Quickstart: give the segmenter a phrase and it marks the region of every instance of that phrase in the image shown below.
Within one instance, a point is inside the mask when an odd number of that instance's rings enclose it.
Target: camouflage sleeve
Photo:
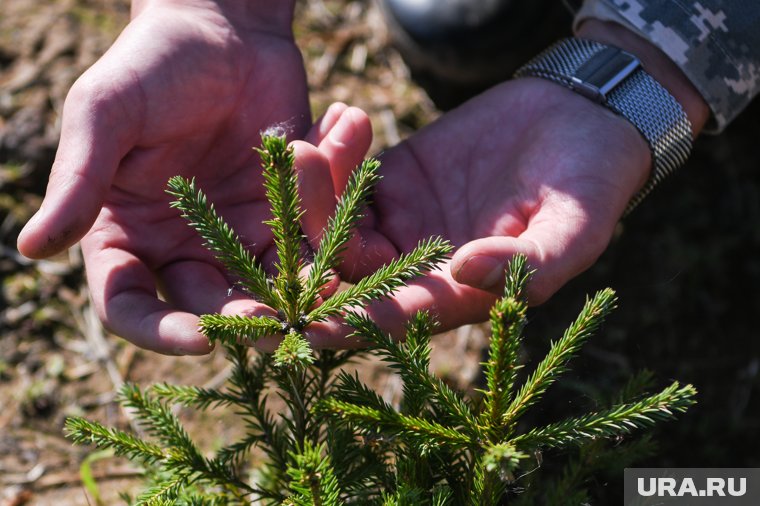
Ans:
[[[585,19],[593,18],[620,23],[635,31],[661,49],[680,67],[702,95],[710,108],[712,115],[705,132],[718,133],[739,114],[760,91],[760,0],[586,0],[575,18],[575,26]]]

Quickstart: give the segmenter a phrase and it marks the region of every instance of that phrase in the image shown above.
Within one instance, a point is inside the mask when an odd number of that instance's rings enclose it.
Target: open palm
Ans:
[[[567,281],[590,266],[606,247],[630,197],[645,182],[651,161],[647,146],[634,127],[605,109],[553,83],[534,79],[523,79],[504,83],[458,108],[383,155],[382,176],[366,226],[347,253],[341,276],[349,281],[367,274],[399,253],[409,251],[421,239],[438,234],[450,240],[458,249],[448,267],[403,289],[391,300],[368,307],[368,312],[388,330],[400,333],[402,324],[420,308],[433,311],[445,329],[486,319],[488,309],[502,288],[505,264],[517,252],[525,253],[537,273],[529,285],[528,295],[532,303],[544,301]],[[332,169],[338,187],[346,180],[346,175]]]
[[[290,35],[290,26],[235,26],[235,16],[187,1],[179,6],[158,6],[144,10],[130,24],[107,53],[73,85],[64,108],[61,142],[43,207],[18,240],[22,253],[37,258],[67,247],[85,234],[82,245],[94,304],[103,322],[118,334],[146,348],[167,353],[201,353],[208,350],[208,340],[197,332],[197,313],[222,310],[224,305],[237,304],[235,311],[254,302],[227,295],[228,281],[193,232],[168,205],[170,198],[163,192],[168,179],[176,174],[193,177],[255,252],[266,257],[272,236],[261,222],[269,216],[256,155],[251,147],[258,144],[260,130],[283,121],[294,136],[302,136],[310,123],[305,77],[301,56]],[[161,286],[168,302],[157,299],[156,287]]]

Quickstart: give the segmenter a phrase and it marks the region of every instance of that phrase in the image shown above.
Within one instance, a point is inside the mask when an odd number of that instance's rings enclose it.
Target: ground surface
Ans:
[[[582,304],[584,294],[607,285],[618,289],[621,307],[576,364],[574,373],[553,391],[551,405],[535,416],[551,418],[559,411],[573,410],[621,384],[629,373],[648,366],[662,384],[670,378],[693,382],[700,390],[699,405],[680,421],[666,426],[660,435],[660,451],[647,465],[760,467],[760,455],[756,450],[760,428],[760,330],[760,166],[757,153],[760,128],[759,103],[720,138],[702,140],[690,165],[668,181],[625,224],[600,262],[531,316],[527,360],[540,356]],[[79,250],[42,262],[28,262],[14,251],[18,230],[39,205],[57,142],[61,106],[69,86],[108,46],[129,19],[126,0],[69,0],[38,2],[3,0],[0,16],[0,376],[0,506],[86,504],[91,501],[80,482],[79,465],[90,450],[72,447],[62,436],[63,417],[76,413],[125,428],[130,422],[113,402],[114,386],[126,379],[144,384],[160,381],[212,385],[224,377],[225,360],[218,354],[194,359],[162,357],[140,351],[101,331],[88,305]],[[311,78],[313,109],[317,114],[335,99],[361,106],[370,113],[377,136],[373,150],[392,144],[438,115],[430,101],[411,81],[401,59],[387,45],[381,15],[366,2],[310,1],[301,3],[297,32]],[[471,387],[484,338],[480,329],[471,327],[436,340],[436,368],[454,383]],[[108,459],[92,465],[105,504],[116,504],[116,492],[135,485],[135,469],[122,460]],[[234,418],[225,412],[188,420],[191,431],[212,430],[223,438],[234,432]],[[392,398],[399,385],[374,365],[367,374],[386,397]]]

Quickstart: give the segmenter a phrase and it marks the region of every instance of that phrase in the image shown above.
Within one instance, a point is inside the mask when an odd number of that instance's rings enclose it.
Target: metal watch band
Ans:
[[[683,109],[673,96],[643,69],[639,61],[632,55],[615,47],[586,39],[568,38],[554,44],[516,71],[515,77],[539,77],[553,81],[581,94],[607,107],[633,124],[645,139],[651,149],[653,166],[649,179],[645,185],[629,202],[625,214],[633,210],[662,179],[684,164],[691,150],[692,142],[691,124]]]

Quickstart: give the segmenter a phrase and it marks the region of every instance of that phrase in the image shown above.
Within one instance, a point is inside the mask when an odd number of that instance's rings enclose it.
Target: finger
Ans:
[[[294,150],[295,160],[295,168],[298,179],[298,185],[304,213],[301,219],[301,225],[308,241],[312,248],[317,248],[321,239],[329,218],[334,212],[336,203],[330,171],[329,160],[313,145],[303,141],[295,141],[290,144]]]
[[[256,341],[255,346],[254,344],[255,349],[263,353],[272,353],[276,351],[279,345],[282,340],[282,336],[265,336]]]
[[[304,140],[317,147],[335,125],[342,114],[349,107],[345,104],[340,102],[332,103],[325,112],[315,123],[307,134]]]
[[[303,230],[312,248],[317,249],[329,219],[334,214],[336,202],[330,178],[333,162],[327,158],[322,150],[302,141],[296,141],[292,143],[294,149],[299,180],[299,187],[305,212],[302,221]],[[345,260],[337,269],[342,278],[344,274],[351,280],[368,275],[385,263],[389,262],[398,255],[396,248],[384,236],[369,228],[358,227],[355,234],[345,245],[346,249],[341,257]],[[333,149],[331,153],[346,161],[350,155],[344,153],[343,156]],[[357,156],[357,151],[350,156]]]
[[[102,322],[109,330],[142,348],[169,355],[199,355],[208,353],[212,349],[207,338],[198,331],[198,317],[190,312],[180,311],[165,302],[158,299],[152,272],[132,253],[113,247],[98,247],[93,239],[83,241],[83,251],[88,268],[87,275],[94,306]]]
[[[307,142],[295,141],[291,144],[294,150],[296,171],[299,181],[299,191],[301,195],[304,214],[301,219],[302,228],[309,244],[314,250],[318,249],[329,219],[334,214],[336,201],[331,180],[329,162],[317,148]],[[324,298],[331,296],[338,288],[340,281],[336,271],[331,269],[331,280],[320,289],[320,296]],[[307,264],[302,272],[302,276],[307,277],[312,266]]]
[[[63,111],[60,144],[52,167],[45,197],[40,209],[21,232],[18,241],[19,252],[30,258],[43,258],[59,252],[75,243],[90,229],[98,214],[110,187],[120,160],[126,154],[127,148],[133,137],[131,111],[126,111],[124,94],[97,81],[91,72],[82,76],[72,88],[67,97]]]
[[[234,288],[232,284],[217,267],[204,261],[194,260],[175,261],[161,268],[159,274],[166,300],[178,309],[198,315],[210,313],[231,314],[241,314],[253,316],[275,316],[276,312],[263,304],[256,302],[253,297]]]
[[[318,145],[319,149],[329,161],[330,169],[334,186],[335,195],[340,195],[344,190],[352,172],[363,160],[369,149],[372,139],[372,129],[370,120],[366,113],[357,107],[349,107],[342,111],[338,120],[321,140]]]
[[[163,290],[169,303],[181,310],[187,311],[197,315],[208,314],[240,315],[249,316],[277,316],[277,312],[273,309],[254,300],[251,296],[233,288],[231,283],[227,279],[216,267],[203,261],[193,260],[186,260],[171,263],[160,270]],[[281,335],[272,335],[257,339],[255,343],[241,337],[240,343],[254,345],[259,348],[258,342],[264,338],[265,347],[269,342],[277,344],[281,339]]]
[[[399,290],[390,298],[382,299],[362,308],[354,308],[355,312],[363,313],[370,317],[379,327],[397,339],[404,338],[406,324],[418,311],[428,311],[438,324],[436,330],[441,332],[468,324],[480,322],[487,318],[488,312],[495,299],[494,295],[490,292],[457,283],[452,277],[448,266],[444,265],[442,271],[435,271],[414,280]],[[352,348],[362,345],[362,340],[358,337],[346,338],[352,333],[352,329],[336,318],[329,321],[311,325],[305,329],[307,337],[315,349],[326,348]]]
[[[319,150],[328,160],[336,196],[342,194],[352,173],[364,158],[370,146],[372,138],[371,122],[365,112],[355,107],[348,107],[343,111],[335,125],[319,144]],[[384,236],[371,227],[371,217],[369,214],[357,228],[354,236],[346,245],[346,250],[343,255],[344,261],[337,269],[342,278],[348,281],[354,281],[368,275],[397,257],[399,253],[395,246]]]
[[[500,296],[504,285],[504,275],[507,264],[515,254],[521,253],[527,256],[528,263],[536,272],[526,288],[530,304],[539,304],[545,302],[565,283],[591,266],[605,249],[613,233],[614,222],[602,223],[570,205],[556,204],[546,206],[531,218],[525,231],[516,237],[495,236],[478,239],[465,244],[453,256],[451,266],[453,277],[460,283],[487,290]]]

